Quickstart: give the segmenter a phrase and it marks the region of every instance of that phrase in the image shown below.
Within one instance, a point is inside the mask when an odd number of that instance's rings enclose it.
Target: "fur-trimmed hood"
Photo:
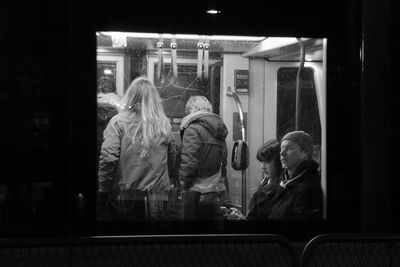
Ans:
[[[227,137],[228,133],[228,131],[224,123],[220,117],[216,114],[211,112],[203,111],[199,111],[192,113],[183,118],[180,128],[183,132],[191,123],[195,122],[203,125],[205,129],[207,129],[212,135],[218,139],[223,140]]]

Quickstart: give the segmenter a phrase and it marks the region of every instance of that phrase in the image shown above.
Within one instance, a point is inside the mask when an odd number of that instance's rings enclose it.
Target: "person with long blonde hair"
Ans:
[[[135,200],[143,200],[147,191],[166,192],[170,187],[170,180],[168,170],[168,161],[169,145],[172,140],[172,132],[170,122],[165,114],[159,94],[153,83],[145,77],[139,77],[134,80],[129,87],[123,99],[123,107],[121,112],[112,118],[104,132],[104,139],[100,153],[98,177],[99,189],[102,200],[100,205],[105,205],[106,201],[116,201],[118,210],[122,209],[120,204],[123,199],[123,210],[125,215],[131,213],[127,204]]]
[[[129,133],[132,134],[132,144],[138,144],[140,148],[140,157],[143,158],[147,156],[151,145],[155,145],[159,146],[162,142],[167,141],[171,138],[171,127],[169,119],[166,116],[164,112],[159,94],[152,82],[145,78],[142,77],[135,80],[128,89],[123,101],[124,103],[123,111],[130,113],[132,116],[141,117],[136,126],[133,124],[129,125]]]

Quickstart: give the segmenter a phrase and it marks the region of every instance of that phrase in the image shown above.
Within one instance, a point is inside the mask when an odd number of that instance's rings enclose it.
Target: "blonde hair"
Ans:
[[[189,98],[185,106],[185,109],[186,113],[191,113],[202,110],[212,112],[212,106],[211,104],[206,97],[202,96],[193,96]]]
[[[172,135],[171,127],[169,119],[166,116],[162,105],[160,96],[155,86],[151,81],[144,77],[138,77],[130,85],[124,97],[124,104],[123,111],[135,113],[141,118],[132,136],[132,144],[138,144],[140,148],[139,150],[141,159],[142,158],[146,157],[151,147],[158,146],[165,141],[169,142]]]

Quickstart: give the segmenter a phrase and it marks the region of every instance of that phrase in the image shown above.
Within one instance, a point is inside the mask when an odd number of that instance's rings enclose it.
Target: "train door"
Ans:
[[[299,130],[304,130],[312,136],[316,152],[313,158],[320,164],[321,182],[325,200],[326,198],[326,109],[325,62],[322,55],[316,60],[306,61],[300,75],[300,111],[296,119],[296,82],[299,66],[299,61],[293,60],[269,60],[266,52],[263,56],[249,57],[250,87],[248,102],[249,111],[248,126],[249,163],[247,184],[249,197],[259,184],[262,171],[259,163],[256,158],[256,152],[260,145],[271,139],[281,139],[288,131]],[[324,214],[326,218],[326,207]],[[296,130],[296,120],[298,121]]]

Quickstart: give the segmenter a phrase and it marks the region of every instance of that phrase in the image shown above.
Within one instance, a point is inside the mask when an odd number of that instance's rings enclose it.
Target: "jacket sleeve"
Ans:
[[[99,185],[99,192],[109,192],[111,189],[117,168],[120,155],[121,137],[121,133],[118,128],[118,124],[115,120],[111,120],[108,125],[104,132],[104,140],[101,148],[99,162],[99,169],[98,173]]]
[[[191,125],[184,131],[182,140],[181,151],[181,158],[179,170],[179,181],[181,185],[181,189],[185,190],[189,189],[193,181],[197,174],[200,157],[201,148],[203,143],[201,139],[200,135],[195,126]]]
[[[172,138],[170,142],[168,144],[168,158],[167,156],[168,171],[170,179],[170,183],[174,185],[175,189],[176,188],[179,186],[176,167],[176,162],[177,150],[176,145],[173,138]]]
[[[223,152],[222,156],[221,165],[221,176],[223,177],[223,181],[226,189],[227,194],[229,195],[230,190],[229,189],[229,184],[228,180],[226,167],[227,165],[227,152],[228,154],[227,145],[225,141],[224,143]]]
[[[225,177],[226,177],[227,173],[226,167],[227,165],[227,159],[228,151],[226,142],[224,142],[223,152],[222,156],[221,167],[221,175]]]

